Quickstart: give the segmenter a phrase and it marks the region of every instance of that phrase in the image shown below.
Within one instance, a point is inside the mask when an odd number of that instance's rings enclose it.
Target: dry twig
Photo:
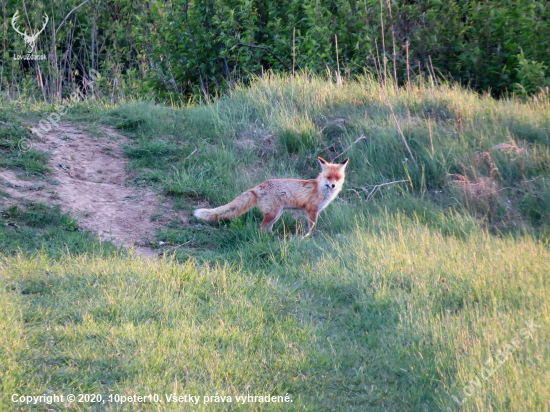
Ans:
[[[373,198],[373,197],[379,189],[385,186],[392,185],[392,184],[409,182],[409,180],[398,180],[400,181],[395,181],[374,185],[369,185],[366,187],[357,187],[354,189],[348,189],[349,191],[353,191],[355,193],[359,196],[359,194],[356,189],[358,189],[369,194],[367,196],[364,202],[367,202]]]
[[[72,9],[65,17],[61,22],[55,32],[55,35],[56,37],[61,27],[65,22],[70,15],[76,10],[91,0],[85,0],[80,4]]]
[[[366,139],[366,138],[363,133],[359,138],[358,138],[349,146],[345,149],[338,155],[332,159],[332,162],[342,155],[354,145],[360,141],[361,140]]]
[[[392,116],[397,127],[398,131],[401,136],[405,146],[411,158],[416,166],[418,166],[417,165],[416,161],[401,129],[393,109],[393,107],[390,102],[385,90],[385,87],[382,87],[382,91],[386,100],[386,103],[390,109],[392,114]]]
[[[197,152],[198,149],[196,148],[192,153],[183,160],[184,161],[188,160],[195,152]]]

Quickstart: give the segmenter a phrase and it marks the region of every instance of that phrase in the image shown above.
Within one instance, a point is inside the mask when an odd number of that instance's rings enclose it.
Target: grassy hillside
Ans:
[[[308,75],[293,79],[274,77],[260,79],[252,88],[237,88],[229,95],[209,105],[170,109],[143,102],[123,105],[114,109],[81,109],[81,117],[111,124],[133,136],[135,144],[126,148],[134,171],[140,172],[140,182],[160,185],[169,194],[179,199],[203,198],[216,205],[233,199],[236,194],[274,175],[284,177],[314,177],[318,172],[317,155],[331,160],[349,147],[345,154],[351,161],[345,191],[341,197],[356,210],[360,202],[353,202],[354,188],[363,200],[371,193],[368,186],[406,179],[407,183],[386,187],[373,197],[377,206],[425,215],[425,221],[440,221],[427,213],[454,210],[473,216],[493,230],[508,231],[512,229],[547,236],[550,213],[550,118],[549,95],[541,94],[525,102],[513,99],[497,101],[487,96],[479,96],[458,87],[448,86],[416,86],[405,89],[385,91],[371,78],[341,86]],[[407,141],[414,158],[407,151],[402,139]],[[403,136],[398,133],[395,120],[399,123]],[[393,106],[395,121],[388,104]],[[362,134],[365,138],[353,144]]]
[[[268,177],[313,178],[318,172],[317,158],[351,157],[344,191],[321,215],[316,236],[301,241],[302,223],[287,215],[274,226],[275,236],[259,233],[260,214],[256,211],[217,225],[207,225],[191,217],[186,228],[165,227],[156,237],[179,246],[164,259],[147,262],[87,237],[67,246],[46,240],[42,252],[21,242],[0,253],[0,406],[15,410],[10,394],[81,393],[121,394],[291,395],[293,403],[198,404],[196,410],[545,411],[550,405],[549,223],[550,211],[550,105],[545,93],[528,100],[493,100],[456,87],[420,85],[405,89],[384,91],[372,78],[341,86],[318,78],[300,76],[293,78],[261,78],[250,88],[237,88],[229,95],[207,105],[164,107],[143,101],[114,105],[92,101],[73,107],[67,121],[114,125],[133,140],[126,148],[135,184],[160,187],[186,216],[199,204],[220,205]],[[37,227],[29,213],[13,209],[3,214],[2,237],[13,242],[26,230],[42,235],[49,226]],[[100,410],[179,410],[187,405],[148,403],[101,406]],[[16,113],[22,123],[53,110],[39,103],[28,102]],[[59,216],[46,222],[62,229],[68,218]],[[73,410],[94,409],[92,403],[73,404]],[[415,159],[406,151],[405,138]],[[4,153],[15,154],[6,144]]]

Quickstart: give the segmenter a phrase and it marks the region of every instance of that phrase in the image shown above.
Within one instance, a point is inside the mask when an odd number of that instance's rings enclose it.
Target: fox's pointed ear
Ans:
[[[323,170],[328,163],[327,161],[320,157],[318,157],[318,160],[320,165]]]
[[[341,163],[340,164],[342,168],[345,168],[347,165],[349,161],[349,158],[346,159]]]

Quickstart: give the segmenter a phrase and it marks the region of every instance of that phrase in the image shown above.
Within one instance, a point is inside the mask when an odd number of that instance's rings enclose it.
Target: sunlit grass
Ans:
[[[483,382],[464,403],[463,410],[517,410],[528,403],[530,410],[543,410],[549,395],[550,354],[547,347],[550,322],[547,304],[550,298],[546,263],[550,257],[547,247],[532,238],[498,239],[482,232],[460,239],[429,230],[402,216],[388,216],[384,219],[361,222],[345,236],[325,236],[304,242],[292,236],[282,239],[258,239],[234,245],[239,256],[222,265],[198,264],[193,258],[182,264],[168,260],[153,262],[127,257],[100,258],[78,257],[51,260],[43,255],[4,257],[1,265],[6,315],[2,319],[3,360],[12,367],[3,369],[4,392],[42,393],[46,391],[95,393],[112,391],[122,394],[183,391],[202,394],[291,393],[295,402],[291,408],[354,410],[430,410],[458,406],[451,396],[465,400],[463,388],[478,376],[490,356],[494,357],[526,327],[525,323],[535,319],[536,328],[498,372]],[[220,404],[202,408],[225,410]]]
[[[343,193],[321,214],[316,235],[301,241],[301,224],[285,214],[275,227],[275,236],[258,232],[260,213],[255,211],[211,227],[191,217],[186,228],[163,228],[157,238],[178,245],[169,257],[152,262],[124,254],[81,233],[67,231],[68,217],[44,212],[50,219],[44,227],[32,224],[42,218],[13,209],[2,222],[0,240],[8,248],[0,252],[0,391],[6,411],[13,407],[9,394],[77,393],[160,394],[291,394],[292,404],[196,405],[196,410],[487,411],[546,411],[550,400],[548,222],[550,215],[550,105],[545,92],[523,101],[513,98],[496,100],[450,85],[413,84],[407,88],[385,90],[370,76],[339,85],[329,79],[302,74],[294,78],[269,75],[256,80],[249,88],[238,85],[227,95],[208,104],[169,108],[138,100],[115,104],[100,99],[74,105],[65,120],[112,126],[132,139],[125,149],[137,185],[152,185],[169,195],[185,215],[199,204],[221,205],[256,184],[273,177],[313,178],[318,172],[317,155],[332,159],[343,153],[351,158]],[[25,101],[3,105],[28,120],[54,110],[43,103]],[[123,405],[122,410],[180,410],[178,404]],[[398,132],[388,101],[416,160],[415,166]],[[397,180],[407,181],[383,187],[365,202],[374,185]],[[488,358],[501,367],[490,375],[485,369]],[[93,409],[89,404],[77,404],[75,410]],[[505,150],[493,148],[506,142]]]

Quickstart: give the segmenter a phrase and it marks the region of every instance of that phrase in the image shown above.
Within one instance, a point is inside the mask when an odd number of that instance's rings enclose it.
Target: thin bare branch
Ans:
[[[196,148],[192,153],[183,160],[184,161],[188,160],[195,152],[197,152],[198,149]]]
[[[388,8],[390,16],[391,31],[392,35],[393,51],[393,64],[394,80],[396,92],[397,97],[399,95],[399,91],[398,84],[396,68],[397,67],[396,54],[396,47],[394,29],[393,22],[393,18],[391,8],[391,4],[390,0],[387,0]]]
[[[428,69],[432,68],[431,69],[431,75],[433,80],[434,86],[436,83],[436,78],[431,59],[431,56],[428,56],[430,65]]]
[[[170,62],[166,53],[164,53],[165,58],[167,63],[169,73],[171,77],[171,81],[175,91],[178,95],[180,93],[175,80],[172,70]]]
[[[398,131],[401,136],[405,146],[415,165],[417,166],[417,165],[416,161],[401,129],[398,121],[394,112],[393,107],[390,102],[385,90],[385,87],[382,87],[382,91],[386,100],[386,103],[390,109],[392,114],[392,116],[397,127]]]
[[[293,29],[293,65],[292,70],[293,78],[295,75],[295,61],[296,57],[295,48],[295,26]]]
[[[383,19],[383,0],[380,0],[380,17],[381,23],[382,45],[383,50],[384,78],[384,87],[388,86],[387,85],[386,83],[387,73],[387,62],[385,44],[384,24]]]
[[[410,75],[409,70],[410,72],[409,57],[409,42],[407,39],[406,46],[406,56],[407,74],[407,86],[410,86]]]
[[[161,72],[153,62],[153,61],[150,55],[149,58],[151,68],[156,72],[159,78],[162,82],[164,84],[165,88],[169,89],[169,84],[166,80],[164,76]]]
[[[379,189],[385,186],[386,186],[399,183],[405,183],[410,181],[408,180],[397,180],[399,181],[395,181],[374,185],[369,185],[366,187],[354,187],[356,188],[354,189],[348,189],[348,190],[352,191],[358,195],[359,197],[359,193],[355,189],[358,189],[369,194],[367,196],[364,202],[367,202],[373,198],[373,197]]]
[[[196,48],[197,48],[197,44],[195,39],[192,33],[188,20],[188,9],[189,3],[187,0],[184,5],[184,15],[187,29],[191,39],[195,47]],[[202,70],[199,64],[198,69],[198,71],[201,84],[201,88],[205,97],[206,101],[209,101],[207,89],[205,88],[205,84],[203,78]]]
[[[70,15],[76,10],[82,6],[90,1],[91,0],[85,0],[80,4],[72,9],[65,17],[61,22],[55,32],[55,35],[56,37],[61,27]]]
[[[375,68],[377,73],[378,79],[379,81],[383,81],[381,79],[381,75],[379,69],[378,70],[377,60],[374,56],[372,52],[372,50],[369,51],[374,63]],[[377,56],[378,54],[378,49],[376,44]],[[375,45],[376,43],[376,38],[375,40]]]
[[[429,135],[430,139],[431,147],[432,156],[434,156],[434,149],[432,135],[430,116],[428,114],[428,123]]]
[[[354,145],[357,143],[361,140],[366,139],[366,138],[363,134],[358,138],[349,146],[338,155],[332,159],[332,162],[342,155]]]
[[[342,80],[340,72],[339,58],[338,47],[337,35],[335,33],[335,45],[336,51],[337,69],[337,85],[342,85]]]

